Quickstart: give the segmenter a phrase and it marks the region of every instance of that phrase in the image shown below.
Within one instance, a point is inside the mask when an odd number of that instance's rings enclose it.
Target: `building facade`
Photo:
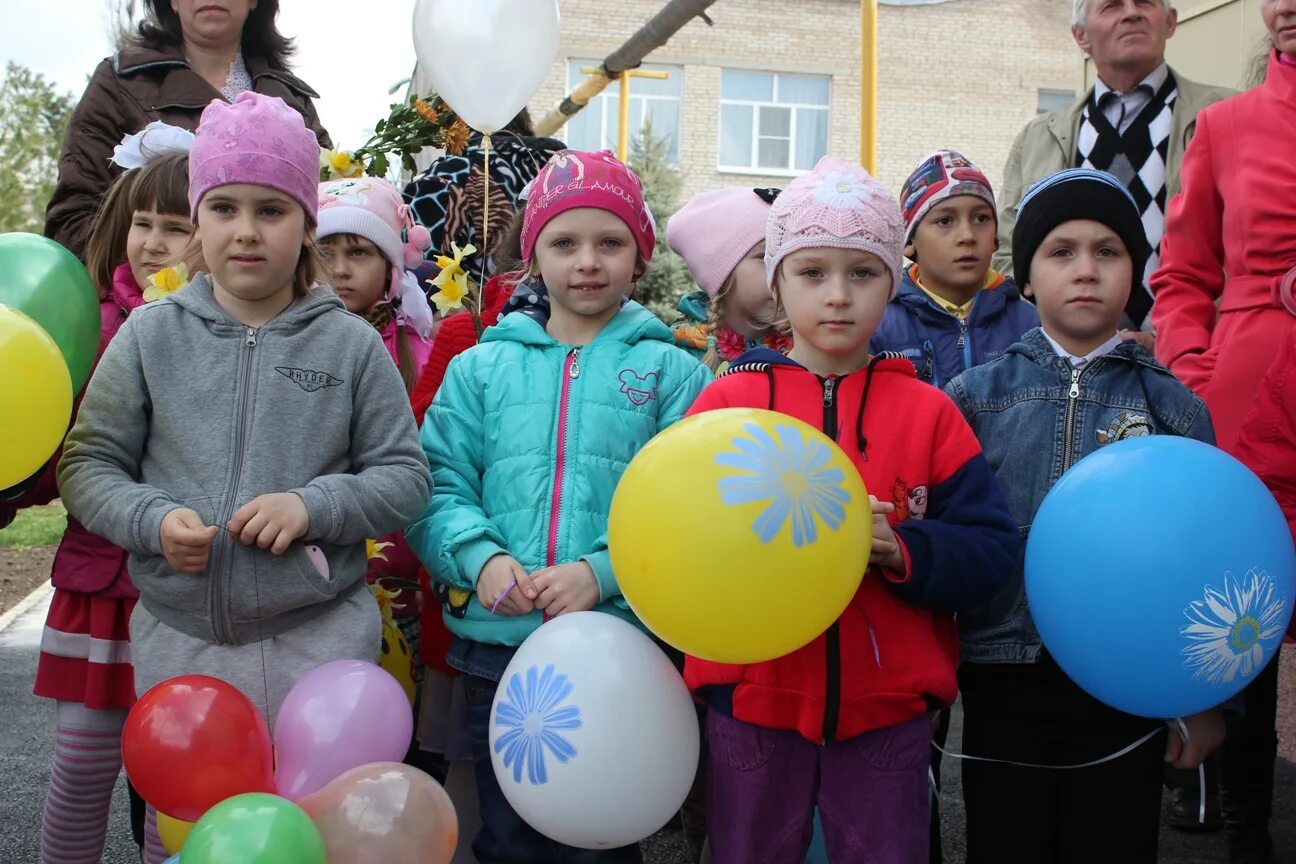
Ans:
[[[696,18],[651,56],[643,68],[668,72],[668,80],[634,79],[631,86],[631,135],[649,118],[655,134],[669,136],[671,156],[684,176],[685,196],[720,186],[782,186],[827,153],[852,161],[859,160],[860,112],[860,3],[856,0],[721,0],[708,10],[712,26]],[[878,176],[895,191],[922,156],[942,146],[961,150],[997,182],[1015,135],[1036,112],[1071,100],[1082,80],[1081,58],[1069,31],[1071,0],[881,0],[878,28]],[[532,117],[545,116],[582,77],[581,68],[596,65],[661,8],[662,0],[621,0],[616,4],[561,0],[563,42],[554,69],[531,104]],[[618,123],[617,87],[614,83],[556,135],[578,148],[615,147]]]

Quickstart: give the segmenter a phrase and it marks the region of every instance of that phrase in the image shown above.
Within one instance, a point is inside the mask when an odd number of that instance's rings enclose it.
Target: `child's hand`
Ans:
[[[895,505],[889,502],[881,502],[875,496],[869,495],[872,514],[872,542],[869,559],[869,565],[904,573],[904,562],[898,541],[888,522],[887,516],[895,511]]]
[[[1173,724],[1169,733],[1165,755],[1165,761],[1177,769],[1196,769],[1224,741],[1226,730],[1223,714],[1219,707],[1182,719],[1189,734],[1186,742],[1180,730]]]
[[[592,568],[584,560],[546,568],[531,574],[536,593],[535,607],[543,610],[550,618],[566,613],[591,610],[598,603],[601,592]]]
[[[309,527],[309,514],[303,501],[296,493],[266,493],[253,499],[238,509],[227,524],[228,530],[246,545],[255,544],[278,555],[286,551],[292,542],[305,535]]]
[[[160,525],[160,538],[165,558],[174,570],[181,573],[202,573],[207,565],[211,545],[219,530],[217,526],[206,526],[196,512],[187,508],[176,508],[167,513]]]
[[[485,609],[496,614],[513,616],[528,614],[535,608],[527,592],[530,587],[529,578],[524,568],[511,555],[499,554],[489,559],[480,572],[477,582],[477,598]]]

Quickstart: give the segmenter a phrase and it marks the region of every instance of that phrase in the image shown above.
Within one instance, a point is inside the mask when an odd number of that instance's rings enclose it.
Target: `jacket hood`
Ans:
[[[172,303],[207,321],[239,327],[243,326],[217,303],[214,297],[210,276],[199,273],[183,288],[158,303]],[[305,297],[298,298],[284,310],[264,326],[283,327],[301,326],[318,316],[334,310],[345,310],[344,304],[326,286],[316,284]]]
[[[710,299],[705,291],[695,291],[684,295],[678,302],[677,311],[688,323],[704,323],[708,320],[710,308]]]
[[[628,344],[651,340],[673,343],[674,338],[669,328],[653,313],[635,301],[630,300],[625,302],[617,313],[598,334],[591,344],[607,341],[618,341]],[[513,341],[535,346],[551,346],[561,344],[546,332],[545,326],[538,318],[523,312],[503,314],[498,323],[483,332],[482,342],[499,341]]]

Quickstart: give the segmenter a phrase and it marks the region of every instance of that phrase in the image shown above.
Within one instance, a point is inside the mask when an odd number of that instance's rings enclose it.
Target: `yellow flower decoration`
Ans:
[[[414,105],[416,113],[423,119],[429,123],[436,123],[440,120],[440,116],[436,109],[424,99],[418,99]]]
[[[164,267],[148,277],[148,285],[143,292],[143,299],[146,303],[165,298],[187,285],[189,281],[189,273],[186,265],[182,263],[172,267]]]
[[[367,559],[376,559],[384,561],[388,560],[382,551],[393,546],[396,544],[390,542],[379,542],[372,539],[366,539],[366,555]]]
[[[399,597],[399,592],[385,588],[380,582],[376,582],[369,585],[374,595],[382,617],[387,620],[391,620],[393,617],[394,600]]]
[[[468,276],[462,265],[463,256],[474,254],[478,250],[471,244],[462,248],[452,242],[451,247],[454,256],[438,256],[436,262],[441,272],[429,282],[439,291],[431,297],[440,313],[447,310],[462,308],[464,300],[468,294]]]
[[[362,176],[364,169],[363,161],[355,158],[348,151],[321,148],[320,159],[321,179],[327,181],[355,178]]]

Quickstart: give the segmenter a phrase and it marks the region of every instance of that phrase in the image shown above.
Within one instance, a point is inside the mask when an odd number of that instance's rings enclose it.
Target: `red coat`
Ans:
[[[442,382],[450,360],[477,343],[478,338],[471,314],[459,313],[444,319],[436,333],[429,355],[411,395],[411,401],[417,422],[421,426],[425,416]],[[497,323],[500,312],[510,296],[509,285],[502,276],[497,275],[488,280],[483,290],[482,327],[489,327]]]
[[[744,721],[769,728],[797,730],[810,741],[843,740],[913,718],[955,700],[958,637],[953,611],[987,601],[1009,581],[1020,551],[1016,526],[976,438],[951,400],[942,391],[917,381],[912,362],[876,359],[868,369],[825,381],[776,352],[761,348],[740,357],[728,373],[701,393],[688,414],[728,407],[763,407],[793,416],[819,428],[835,428],[837,442],[855,465],[872,495],[898,505],[890,520],[905,552],[906,573],[867,572],[850,606],[824,635],[792,654],[766,663],[738,666],[686,658],[686,683],[715,706]],[[803,583],[788,590],[814,590]]]
[[[1207,403],[1220,447],[1235,454],[1240,433],[1249,425],[1261,382],[1296,325],[1296,318],[1283,309],[1280,294],[1284,281],[1296,280],[1296,155],[1291,142],[1296,139],[1296,68],[1278,62],[1276,53],[1269,58],[1267,81],[1260,87],[1205,108],[1197,117],[1195,135],[1183,159],[1181,192],[1170,201],[1160,267],[1150,282],[1156,299],[1151,318],[1157,331],[1156,357]],[[1296,447],[1292,440],[1274,446]]]

